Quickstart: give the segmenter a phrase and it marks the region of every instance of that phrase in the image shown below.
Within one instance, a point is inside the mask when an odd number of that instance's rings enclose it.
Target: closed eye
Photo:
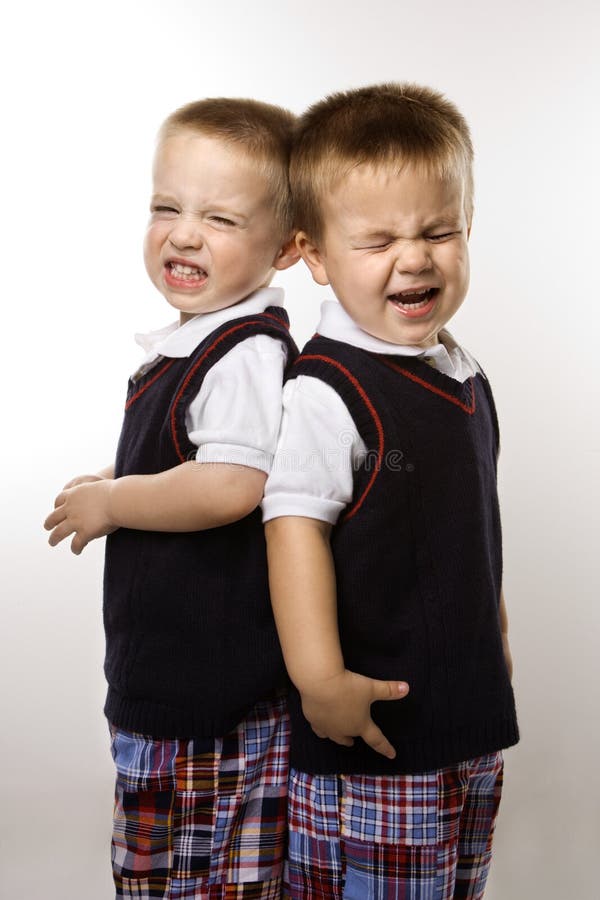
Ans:
[[[229,226],[233,226],[236,224],[232,220],[225,217],[220,216],[216,215],[210,217],[211,221],[221,225]]]
[[[152,213],[172,213],[177,214],[179,211],[172,207],[159,205],[154,205],[150,208]]]
[[[393,242],[391,239],[389,240],[382,240],[376,243],[365,245],[358,245],[355,249],[362,250],[384,250],[388,248]]]
[[[428,241],[436,243],[445,241],[450,239],[461,232],[456,231],[439,234],[434,234],[426,236]]]

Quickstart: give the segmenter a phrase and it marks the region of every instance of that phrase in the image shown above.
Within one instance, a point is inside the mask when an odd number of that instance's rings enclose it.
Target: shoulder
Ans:
[[[284,339],[276,336],[265,334],[255,334],[247,337],[234,346],[231,352],[241,356],[255,357],[258,358],[274,356],[279,357],[287,357],[288,353],[288,348]]]

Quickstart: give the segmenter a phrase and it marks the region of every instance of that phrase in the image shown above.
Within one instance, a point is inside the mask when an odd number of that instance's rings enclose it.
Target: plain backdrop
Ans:
[[[102,540],[74,558],[66,545],[50,550],[41,525],[60,487],[73,475],[95,470],[114,458],[127,376],[140,359],[132,334],[168,323],[174,316],[145,276],[141,255],[154,135],[163,117],[182,103],[207,95],[251,96],[300,110],[326,92],[384,80],[415,80],[442,90],[459,105],[472,126],[477,155],[471,289],[451,329],[482,363],[494,386],[502,424],[501,493],[505,541],[505,585],[510,615],[522,743],[507,753],[507,776],[488,900],[596,900],[600,895],[597,872],[599,735],[598,712],[598,301],[598,6],[595,0],[424,3],[378,0],[359,5],[330,0],[228,2],[28,2],[24,1],[2,12],[1,189],[3,457],[1,636],[0,895],[4,900],[110,900],[109,849],[113,775],[103,714],[101,599]],[[286,288],[294,333],[300,343],[312,333],[325,290],[314,285],[299,265],[276,280]]]

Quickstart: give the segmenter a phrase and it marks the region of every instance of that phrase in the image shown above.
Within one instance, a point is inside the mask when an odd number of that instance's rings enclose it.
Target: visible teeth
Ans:
[[[412,291],[408,290],[406,291],[400,292],[400,296],[407,296],[405,295],[411,296],[415,295],[416,296],[421,295],[427,293],[431,289],[421,289],[423,290],[416,291]]]
[[[399,307],[408,310],[417,310],[427,305],[430,301],[434,289],[423,289],[412,291],[403,291],[389,296],[389,299]],[[416,297],[422,297],[422,300],[417,300]]]
[[[421,308],[427,305],[427,303],[430,301],[426,299],[417,303],[411,302],[413,303],[402,303],[401,301],[397,301],[400,306],[404,308],[417,309]]]
[[[180,275],[198,275],[202,272],[198,267],[194,267],[173,262],[170,264],[173,271]]]

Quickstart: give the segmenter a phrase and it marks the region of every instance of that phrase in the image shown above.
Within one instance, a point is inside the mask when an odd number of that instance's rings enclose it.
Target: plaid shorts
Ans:
[[[500,752],[422,774],[405,776],[331,775],[311,775],[292,770],[290,784],[288,869],[284,896],[298,900],[457,900],[476,900],[483,896],[490,863],[492,838],[502,787],[503,763]]]
[[[274,900],[280,898],[285,847],[289,730],[285,700],[259,703],[248,717],[223,739],[157,740],[111,727],[112,751],[117,771],[112,849],[113,873],[117,896],[139,900],[203,898],[214,900]]]

